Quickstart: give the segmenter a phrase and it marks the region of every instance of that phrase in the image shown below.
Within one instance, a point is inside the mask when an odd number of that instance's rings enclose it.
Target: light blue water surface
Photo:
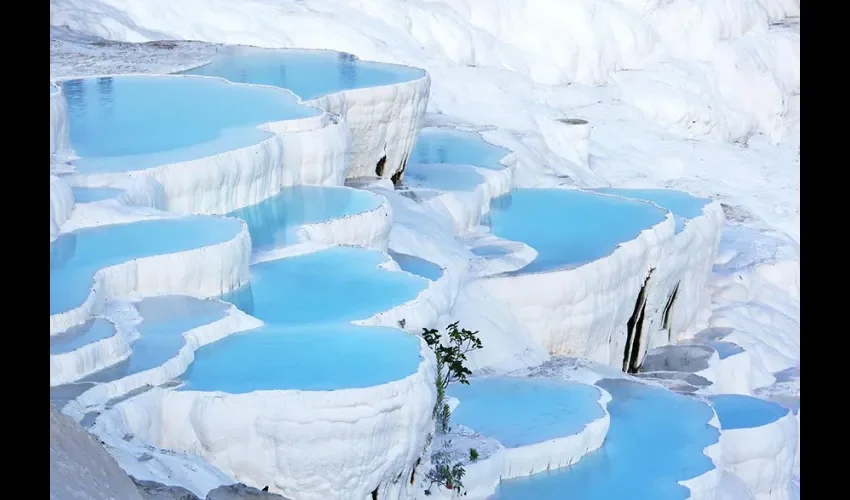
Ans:
[[[86,203],[100,201],[114,198],[121,194],[123,190],[118,188],[106,187],[75,187],[71,189],[76,203]]]
[[[450,164],[471,165],[491,169],[500,170],[505,168],[499,161],[511,152],[504,148],[487,143],[478,133],[446,129],[432,128],[422,130],[418,136],[410,158],[412,163],[425,164]]]
[[[329,324],[295,328],[284,328],[267,325],[255,330],[234,334],[198,350],[195,355],[195,360],[184,376],[185,384],[179,390],[218,391],[235,394],[263,390],[285,390],[289,389],[317,391],[369,387],[401,379],[415,373],[421,361],[419,338],[400,330],[376,327],[360,327],[343,324]]]
[[[220,77],[233,82],[274,86],[289,89],[305,101],[339,91],[395,84],[422,78],[426,73],[420,69],[388,64],[362,61],[349,54],[330,51],[308,50],[278,50],[244,49],[232,54],[220,54],[209,64],[182,72],[188,74]]]
[[[225,298],[244,311],[268,323],[292,325],[338,321],[343,322],[365,319],[379,312],[383,312],[414,298],[428,286],[428,280],[419,277],[377,268],[387,258],[379,252],[353,247],[334,247],[329,249],[293,257],[259,263],[251,266],[251,286],[242,290],[237,294]]]
[[[592,191],[637,199],[652,202],[672,212],[675,220],[677,233],[683,229],[687,221],[701,215],[704,207],[712,201],[708,199],[695,197],[685,192],[668,189],[636,189],[614,188],[599,188]]]
[[[131,344],[131,354],[128,359],[87,378],[88,381],[101,382],[115,380],[157,367],[176,356],[185,343],[184,333],[195,328],[218,321],[226,316],[227,305],[220,302],[205,300],[184,296],[156,296],[137,302],[135,306],[143,320],[136,326],[141,336]]]
[[[472,191],[485,182],[485,178],[478,172],[464,165],[421,164],[410,164],[405,173],[404,183],[411,187],[418,187],[444,191]]]
[[[617,245],[634,239],[644,230],[664,221],[666,212],[646,203],[616,198],[583,191],[567,189],[517,189],[492,201],[489,221],[493,234],[506,239],[523,242],[537,250],[537,258],[516,273],[552,271],[561,268],[580,266],[611,254]]]
[[[255,128],[260,124],[319,115],[320,110],[301,105],[295,97],[276,89],[241,86],[215,79],[172,76],[120,76],[63,81],[61,85],[67,98],[71,145],[81,158],[73,163],[82,173],[130,171],[210,156],[261,142],[272,134]]]
[[[91,343],[96,342],[110,337],[116,334],[114,326],[107,320],[100,318],[95,318],[61,333],[50,338],[50,354],[53,355],[61,354],[73,351]]]
[[[211,245],[232,239],[241,231],[241,220],[207,216],[188,216],[171,219],[150,220],[82,229],[62,235],[51,243],[50,272],[50,313],[55,314],[67,311],[80,306],[88,296],[93,283],[93,276],[99,269],[131,260],[155,255],[174,253]]]
[[[759,427],[776,421],[789,413],[789,409],[776,403],[744,395],[726,394],[708,397],[718,416],[722,430],[726,430]]]
[[[433,281],[438,280],[442,275],[442,271],[441,267],[434,263],[429,261],[412,255],[389,251],[390,256],[398,263],[400,268],[405,271],[427,279]]]
[[[544,472],[527,477],[503,481],[492,499],[509,500],[607,500],[615,498],[628,498],[638,500],[685,500],[690,496],[687,488],[676,483],[700,475],[714,468],[712,461],[703,452],[704,448],[718,441],[719,431],[707,424],[714,414],[707,405],[697,400],[662,389],[623,379],[604,379],[597,384],[614,397],[607,407],[612,417],[609,432],[601,448],[589,454],[570,467]]]
[[[486,245],[472,248],[471,252],[475,255],[480,257],[491,258],[495,258],[502,257],[507,255],[512,252],[504,247],[496,245]]]
[[[379,197],[367,191],[341,187],[296,186],[284,188],[280,193],[257,204],[242,208],[227,215],[243,219],[247,224],[251,235],[254,251],[261,248],[283,246],[295,242],[295,229],[306,224],[326,221],[376,209],[382,203]]]
[[[452,422],[466,426],[481,434],[494,438],[509,448],[533,444],[578,433],[589,423],[605,416],[599,403],[600,391],[595,387],[567,381],[528,378],[496,377],[472,378],[469,385],[454,384],[449,387],[448,394],[459,399],[460,404],[452,413]]]

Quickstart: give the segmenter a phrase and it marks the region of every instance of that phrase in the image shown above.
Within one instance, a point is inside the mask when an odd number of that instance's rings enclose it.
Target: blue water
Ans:
[[[489,377],[470,380],[470,385],[455,384],[449,387],[448,394],[460,400],[460,404],[452,414],[451,422],[469,427],[479,433],[496,439],[507,447],[518,447],[579,433],[587,424],[604,416],[604,412],[597,402],[601,396],[599,390],[593,386],[563,381],[527,378]]]
[[[480,257],[491,258],[496,258],[505,256],[512,252],[504,247],[493,245],[486,245],[484,246],[476,247],[471,250],[473,254]]]
[[[618,244],[635,239],[641,231],[648,229],[664,220],[667,213],[649,204],[630,200],[620,199],[577,190],[559,189],[519,189],[493,200],[489,219],[493,234],[506,239],[523,242],[537,250],[538,254],[536,259],[518,272],[538,272],[577,266],[602,258],[612,253]]]
[[[226,316],[227,305],[218,302],[183,296],[157,296],[137,302],[135,306],[143,319],[136,327],[141,335],[131,346],[131,354],[128,359],[92,376],[87,379],[96,382],[115,380],[160,366],[170,359],[176,356],[185,343],[183,334],[190,330],[220,320]]]
[[[472,191],[485,182],[485,178],[473,169],[462,165],[420,164],[410,164],[407,169],[405,175],[405,184],[411,187],[419,187],[445,191]]]
[[[243,309],[249,303],[251,308],[242,310],[268,323],[293,325],[298,324],[340,322],[364,319],[413,299],[428,286],[428,280],[407,274],[378,269],[378,265],[387,259],[379,252],[353,247],[334,247],[327,250],[251,265],[251,287],[241,291],[240,297],[231,303]],[[250,299],[243,296],[250,291]]]
[[[305,224],[325,221],[376,209],[380,204],[380,199],[375,195],[366,191],[342,187],[297,186],[283,189],[279,194],[260,203],[237,210],[227,215],[243,219],[247,223],[251,236],[254,250],[265,247],[284,246],[294,242],[294,229]]]
[[[720,359],[725,359],[733,355],[738,354],[744,352],[744,349],[738,345],[730,342],[716,341],[712,342],[709,342],[709,345],[716,350]]]
[[[293,96],[275,89],[238,86],[221,80],[170,76],[122,76],[71,80],[62,83],[68,105],[71,144],[81,159],[73,162],[81,172],[118,172],[142,169],[164,164],[202,158],[260,142],[271,135],[256,128],[259,124],[318,115],[319,110],[301,105]]]
[[[362,61],[349,54],[328,51],[286,50],[273,51],[244,49],[235,54],[221,55],[207,65],[183,72],[189,74],[221,77],[234,82],[267,85],[289,89],[306,101],[334,92],[393,84],[420,79],[426,74],[423,70],[401,66]]]
[[[235,334],[197,350],[194,362],[184,376],[185,384],[180,390],[219,391],[236,394],[262,390],[281,390],[292,389],[317,391],[369,387],[401,379],[416,372],[421,361],[418,338],[396,329],[338,324],[299,328],[281,328],[268,325],[255,330]]]
[[[96,318],[85,323],[71,328],[67,331],[50,338],[50,354],[53,355],[70,352],[80,348],[88,344],[108,338],[116,334],[113,324],[101,318]]]
[[[713,463],[703,452],[704,448],[718,441],[719,432],[708,424],[713,415],[710,408],[700,401],[662,389],[627,380],[604,379],[597,384],[614,397],[608,406],[611,417],[610,429],[602,448],[589,454],[573,466],[502,482],[496,494],[490,498],[506,500],[607,500],[615,498],[628,498],[638,500],[683,500],[689,497],[689,490],[676,482],[693,478],[713,469]]]
[[[122,189],[107,187],[99,187],[95,188],[87,187],[75,187],[71,189],[76,203],[85,203],[105,200],[114,198],[121,194],[124,191]]]
[[[390,251],[390,256],[398,263],[400,268],[405,271],[427,279],[433,281],[438,280],[442,275],[442,269],[436,264],[427,260],[414,256]]]
[[[412,163],[427,164],[454,164],[471,165],[486,168],[500,170],[505,167],[499,161],[511,152],[504,148],[490,144],[482,139],[477,133],[444,129],[423,129],[418,136],[410,158]]]
[[[695,197],[685,192],[667,189],[635,189],[613,188],[600,188],[591,190],[597,192],[617,195],[652,202],[672,212],[676,223],[676,233],[680,232],[684,228],[686,221],[701,215],[704,207],[712,201],[708,199]]]
[[[143,221],[83,229],[62,235],[51,243],[50,274],[50,314],[56,314],[79,307],[89,295],[94,275],[99,269],[131,260],[161,254],[175,253],[214,244],[234,238],[241,231],[241,222],[235,219],[206,216],[188,216],[179,218]]]
[[[709,397],[720,421],[721,429],[726,430],[759,427],[776,421],[789,413],[788,409],[776,403],[748,396],[728,394]]]

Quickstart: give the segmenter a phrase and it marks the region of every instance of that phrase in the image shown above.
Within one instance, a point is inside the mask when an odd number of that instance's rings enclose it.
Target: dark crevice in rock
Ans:
[[[383,177],[384,172],[387,159],[386,155],[385,155],[377,162],[375,172],[377,177]]]
[[[415,481],[415,479],[416,471],[421,462],[421,458],[422,457],[418,458],[413,468],[410,479],[410,484],[413,485]]]
[[[403,175],[407,165],[408,159],[406,156],[403,162],[400,169],[396,173],[391,176],[391,180],[396,187],[400,186],[402,181]]]
[[[371,496],[372,500],[377,500],[378,498],[378,489],[376,486],[376,489],[372,491]]]
[[[662,328],[668,332],[668,342],[671,342],[672,338],[672,333],[670,329],[670,325],[671,311],[677,297],[678,291],[681,282],[677,283],[668,299],[666,304],[663,310],[662,319]]]
[[[642,337],[642,329],[644,324],[646,304],[646,300],[645,299],[635,327],[634,339],[628,366],[628,373],[632,374],[637,373],[640,367],[639,364],[639,356]]]
[[[639,351],[643,325],[645,314],[647,286],[653,272],[655,268],[651,268],[641,288],[635,304],[634,311],[627,323],[627,336],[622,367],[623,372],[630,373],[635,373],[638,367],[632,367],[637,361]]]

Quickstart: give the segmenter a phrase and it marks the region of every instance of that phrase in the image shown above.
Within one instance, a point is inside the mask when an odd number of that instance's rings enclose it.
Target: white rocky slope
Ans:
[[[562,8],[574,14],[561,24],[558,16],[541,17],[546,0],[480,0],[388,2],[384,0],[339,1],[214,0],[205,6],[190,0],[140,2],[136,0],[58,0],[51,6],[52,21],[118,40],[185,38],[275,46],[341,48],[365,58],[407,63],[429,69],[436,82],[429,111],[442,118],[450,114],[467,123],[488,127],[485,137],[517,151],[519,158],[518,179],[522,185],[548,185],[555,176],[581,186],[604,184],[636,187],[667,186],[722,200],[727,219],[719,257],[715,263],[711,314],[701,325],[736,329],[731,336],[772,373],[799,364],[799,161],[798,157],[799,107],[799,31],[768,25],[789,15],[799,15],[799,1],[737,0],[672,0],[664,3],[650,0],[562,1]],[[589,163],[577,165],[552,149],[543,123],[564,113],[588,119],[593,125]],[[547,86],[538,84],[566,76],[566,80],[597,84],[610,69],[616,70],[607,87]],[[649,64],[632,55],[652,48],[677,54]],[[748,145],[712,143],[700,135],[749,141]],[[764,138],[778,138],[784,117],[788,140],[776,146]],[[536,50],[534,37],[562,50]],[[691,139],[682,139],[662,128],[690,131]],[[549,66],[532,54],[558,62]],[[632,11],[643,11],[647,15],[626,16]],[[784,86],[788,96],[775,92]]]

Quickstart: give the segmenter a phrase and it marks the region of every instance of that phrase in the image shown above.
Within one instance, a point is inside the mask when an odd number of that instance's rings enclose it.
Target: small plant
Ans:
[[[438,389],[438,395],[437,400],[439,404],[435,406],[434,413],[434,417],[437,429],[442,434],[447,434],[451,429],[449,423],[452,412],[450,406],[446,403],[443,402],[445,395],[444,390]]]
[[[465,354],[482,348],[482,342],[477,336],[479,332],[458,328],[459,321],[446,326],[446,342],[443,341],[443,336],[435,329],[423,329],[422,337],[430,348],[434,351],[437,363],[437,373],[435,383],[437,391],[437,397],[433,412],[433,416],[436,422],[438,431],[444,435],[450,431],[449,421],[451,414],[450,407],[445,401],[447,387],[452,382],[468,384],[467,376],[473,374],[464,364],[467,358]]]
[[[445,330],[445,338],[435,329],[423,329],[422,337],[435,354],[437,369],[435,381],[437,396],[433,410],[437,433],[446,434],[450,432],[449,422],[451,415],[451,408],[446,402],[446,389],[451,382],[469,384],[467,377],[473,373],[464,365],[467,353],[482,348],[482,343],[478,336],[478,332],[458,328],[458,321],[447,326]],[[456,492],[458,496],[465,496],[462,480],[466,472],[461,461],[452,463],[450,454],[451,440],[444,440],[441,449],[432,455],[431,460],[433,467],[425,476],[430,482],[424,492],[426,496],[431,495],[431,487],[435,484]],[[470,448],[469,453],[471,461],[477,460],[478,456],[477,450]]]
[[[462,479],[465,474],[465,470],[461,462],[451,464],[449,454],[451,441],[444,441],[442,449],[432,456],[433,467],[425,476],[430,482],[424,492],[426,496],[431,496],[431,487],[436,484],[450,490],[456,491],[458,496],[465,496],[466,494],[463,490],[463,486]]]

